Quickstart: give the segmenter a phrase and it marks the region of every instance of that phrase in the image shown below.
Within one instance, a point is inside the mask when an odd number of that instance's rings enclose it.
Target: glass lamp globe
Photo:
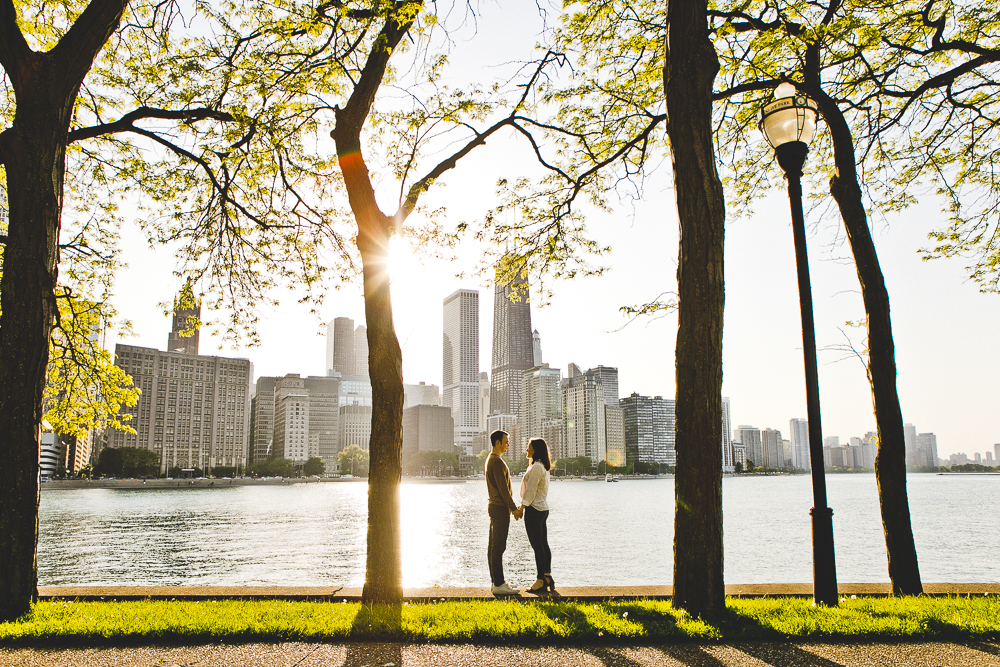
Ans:
[[[797,141],[809,145],[815,133],[817,117],[817,104],[805,95],[798,93],[794,85],[784,81],[775,88],[775,101],[764,106],[760,113],[759,127],[772,147],[776,148],[781,145]]]

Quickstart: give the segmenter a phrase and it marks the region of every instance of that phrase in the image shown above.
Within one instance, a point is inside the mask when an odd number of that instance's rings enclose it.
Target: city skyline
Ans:
[[[555,297],[547,307],[534,309],[533,325],[547,341],[545,355],[551,366],[565,369],[574,358],[584,365],[604,363],[620,368],[621,394],[674,395],[672,346],[676,316],[635,324],[616,332],[610,327],[625,323],[613,306],[624,299],[593,309],[594,317],[573,319],[576,309],[592,300],[594,287],[603,280],[593,278],[557,285]],[[921,363],[913,363],[914,352],[907,353],[905,321],[894,308],[901,399],[905,421],[919,413],[922,427],[937,434],[941,458],[957,452],[987,451],[1000,439],[1000,432],[988,418],[988,406],[975,407],[976,400],[983,401],[991,394],[985,390],[962,389],[959,375],[942,377],[941,366],[955,365],[957,352],[951,347],[946,359],[917,357]],[[250,357],[259,376],[300,372],[303,376],[324,374],[323,361],[325,354],[324,325],[319,321],[348,313],[364,321],[360,287],[356,294],[336,293],[320,318],[311,318],[302,306],[262,312],[262,348],[230,347],[219,353],[219,336],[202,334],[202,349],[211,354]],[[794,393],[802,394],[800,347],[787,340],[780,359],[787,373],[783,385],[798,385],[785,396],[777,396],[767,410],[754,407],[765,403],[753,388],[754,382],[743,383],[750,391],[732,391],[734,367],[747,365],[730,361],[737,349],[754,354],[738,325],[735,307],[728,305],[725,347],[724,390],[736,404],[731,422],[767,424],[780,428],[796,415],[805,415],[804,398],[795,401]],[[825,435],[836,434],[845,437],[875,429],[863,366],[856,359],[830,363],[845,354],[827,349],[820,352],[820,377]],[[394,292],[398,334],[403,351],[405,382],[440,384],[440,359],[432,344],[424,347],[421,342],[440,338],[440,331],[417,329],[431,322],[422,311],[432,299],[439,309],[443,293],[413,304],[410,296],[421,289],[396,280]],[[173,298],[173,294],[147,298],[144,306],[118,306],[135,324],[136,337],[121,340],[112,332],[108,346],[113,349],[114,339],[133,345],[159,347],[169,320],[155,302]],[[907,259],[919,270],[928,272],[917,281],[922,288],[946,275],[956,284],[959,272],[956,263],[943,262],[921,263],[915,256]],[[454,288],[464,285],[489,293],[494,290],[486,280],[457,280],[448,274],[447,264],[435,266],[434,282]],[[625,361],[643,347],[653,350],[662,371],[652,372],[651,363]],[[963,301],[977,302],[998,297],[970,293],[971,285],[952,285]],[[944,416],[955,409],[956,396],[970,398],[968,412],[950,420]],[[827,322],[820,346],[841,335],[839,326]],[[481,309],[479,330],[492,331],[492,309]],[[931,318],[924,328],[939,329],[961,318]],[[480,337],[480,358],[490,358],[491,340]],[[795,320],[785,323],[784,338],[794,338],[798,333]],[[841,264],[816,261],[819,276]],[[987,353],[982,365],[989,370],[997,361]],[[914,403],[915,388],[932,390]],[[299,312],[292,325],[286,326],[288,310]],[[162,253],[150,253],[152,263],[170,258]],[[990,311],[968,309],[989,322]],[[730,293],[740,291],[739,282],[729,279]],[[922,372],[932,370],[926,381],[913,382]],[[629,278],[624,274],[620,280],[606,281],[614,288]],[[406,264],[412,269],[417,259],[406,254]],[[849,403],[841,399],[846,387],[850,392]],[[979,332],[979,327],[966,327],[966,334]],[[292,345],[285,344],[290,335],[297,341]]]

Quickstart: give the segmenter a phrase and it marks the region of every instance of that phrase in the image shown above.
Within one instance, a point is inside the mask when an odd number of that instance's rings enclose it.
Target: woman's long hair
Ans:
[[[551,469],[551,457],[548,445],[543,438],[533,438],[529,441],[529,445],[533,448],[532,463],[540,461],[547,471]]]

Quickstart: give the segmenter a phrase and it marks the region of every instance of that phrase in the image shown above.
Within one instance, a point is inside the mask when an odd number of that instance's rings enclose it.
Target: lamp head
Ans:
[[[790,142],[800,142],[809,145],[815,133],[817,117],[817,104],[805,95],[797,92],[793,84],[784,81],[775,88],[775,100],[762,108],[758,125],[770,145],[775,148]]]

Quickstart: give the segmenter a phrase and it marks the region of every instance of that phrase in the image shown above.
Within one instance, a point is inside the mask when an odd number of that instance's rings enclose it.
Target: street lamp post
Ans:
[[[809,144],[815,132],[818,109],[814,101],[796,91],[794,85],[784,82],[775,89],[775,101],[761,109],[759,126],[775,152],[777,159],[787,177],[795,249],[802,328],[810,454],[814,506],[810,511],[812,518],[814,575],[814,602],[836,607],[838,598],[831,509],[827,506],[814,323],[802,203],[801,175]]]

